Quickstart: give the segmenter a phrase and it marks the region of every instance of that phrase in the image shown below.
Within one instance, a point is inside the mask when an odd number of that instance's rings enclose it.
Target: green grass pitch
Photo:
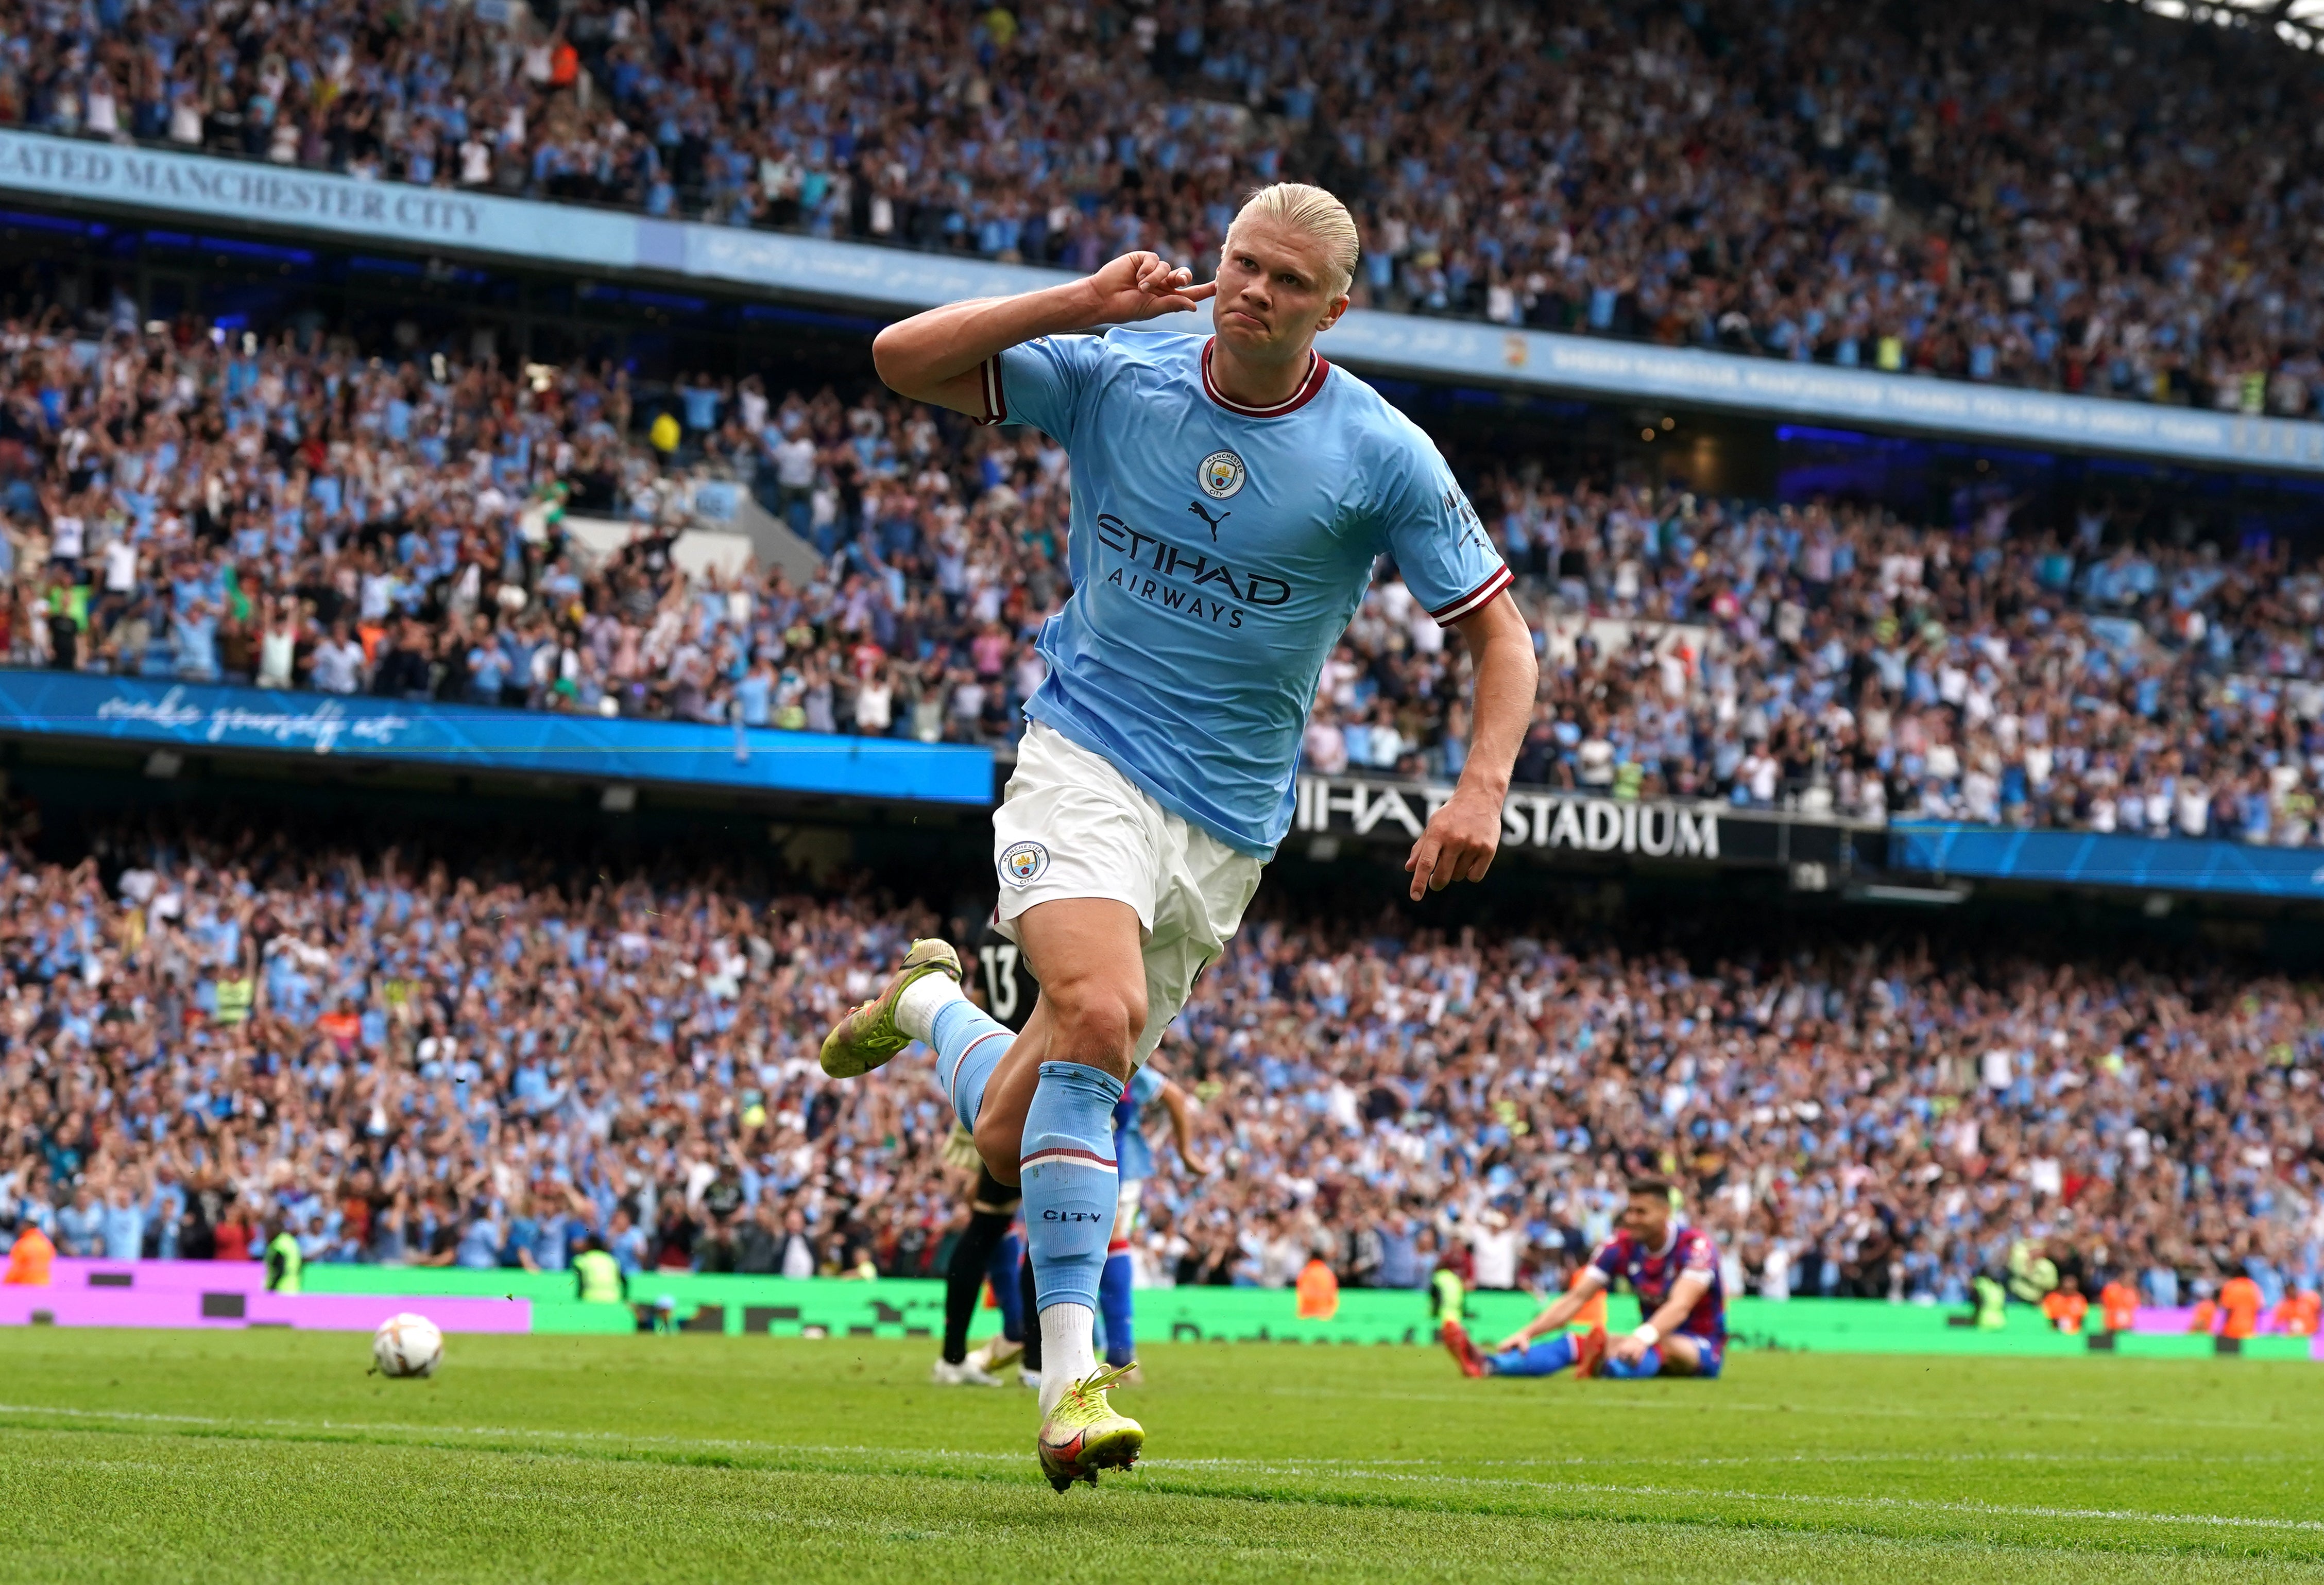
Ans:
[[[143,1332],[40,1329],[0,1335],[0,1577],[46,1580],[859,1580],[908,1585],[954,1580],[2275,1580],[2324,1576],[2324,1369],[2254,1360],[2015,1360],[1737,1353],[1721,1383],[1466,1382],[1432,1349],[1185,1344],[1148,1350],[1148,1385],[1117,1400],[1148,1426],[1148,1461],[1060,1497],[1036,1473],[1029,1394],[927,1386],[928,1343],[708,1337],[453,1337],[439,1377],[410,1384],[368,1378],[364,1337],[283,1331]]]

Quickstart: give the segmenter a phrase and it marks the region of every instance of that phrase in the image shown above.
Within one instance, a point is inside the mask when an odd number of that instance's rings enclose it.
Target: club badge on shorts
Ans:
[[[1222,500],[1232,497],[1242,488],[1247,477],[1247,470],[1243,460],[1231,449],[1221,449],[1204,457],[1198,466],[1198,485],[1212,499]]]
[[[1020,889],[1036,881],[1046,872],[1049,863],[1049,855],[1045,846],[1038,842],[1023,841],[1012,844],[1001,854],[998,865],[1001,880]]]

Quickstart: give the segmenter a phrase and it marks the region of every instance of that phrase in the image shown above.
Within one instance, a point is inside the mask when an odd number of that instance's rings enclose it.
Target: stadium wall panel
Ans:
[[[370,245],[466,254],[606,273],[644,272],[751,288],[803,299],[865,305],[900,314],[966,297],[1008,294],[1065,280],[1057,271],[434,188],[371,181],[285,166],[0,129],[0,191],[21,198],[319,235]],[[1358,309],[1330,331],[1323,350],[1356,369],[1549,390],[1628,401],[1663,401],[1774,417],[2293,473],[2324,473],[2324,424],[1997,387]]]
[[[418,1310],[450,1332],[632,1332],[637,1322],[630,1304],[580,1304],[570,1273],[326,1264],[307,1267],[302,1296],[266,1294],[259,1262],[59,1260],[51,1286],[0,1288],[0,1323],[136,1326],[267,1325],[367,1331],[396,1310]],[[1875,1301],[1814,1299],[1777,1302],[1745,1296],[1728,1307],[1733,1350],[2051,1357],[2104,1352],[2149,1359],[2209,1358],[2226,1350],[2218,1339],[2186,1330],[2188,1311],[2141,1311],[2137,1329],[2093,1346],[2091,1336],[2056,1332],[2034,1309],[2012,1304],[1998,1332],[1961,1325],[1960,1311]],[[630,1279],[630,1303],[650,1307],[665,1296],[683,1330],[736,1335],[936,1338],[943,1327],[944,1283],[932,1279],[848,1280],[645,1271]],[[1332,1318],[1301,1319],[1293,1290],[1199,1286],[1136,1292],[1140,1341],[1434,1345],[1434,1327],[1423,1290],[1342,1289]],[[1472,1291],[1464,1303],[1470,1330],[1486,1343],[1504,1336],[1536,1312],[1542,1300],[1529,1293]],[[2317,1338],[2264,1334],[2236,1343],[2231,1351],[2258,1359],[2324,1359]],[[1634,1297],[1609,1296],[1609,1327],[1627,1331],[1640,1319]],[[981,1307],[971,1336],[997,1332],[999,1311]]]
[[[1991,1332],[1957,1324],[1959,1310],[1871,1301],[1818,1299],[1775,1302],[1748,1296],[1729,1302],[1729,1321],[1734,1348],[1844,1352],[2064,1356],[2091,1352],[2089,1336],[2059,1333],[2034,1309],[2012,1305],[2004,1329]],[[932,1279],[882,1278],[871,1282],[650,1272],[631,1278],[631,1298],[649,1304],[666,1294],[681,1321],[706,1304],[720,1306],[719,1331],[795,1336],[816,1327],[830,1336],[934,1337],[942,1333],[944,1284]],[[1202,1287],[1137,1290],[1137,1322],[1141,1341],[1434,1344],[1434,1332],[1425,1292],[1343,1288],[1331,1320],[1301,1319],[1291,1289]],[[309,1268],[310,1289],[365,1292],[388,1284],[407,1295],[505,1295],[531,1300],[535,1332],[623,1331],[632,1322],[625,1308],[576,1303],[570,1276],[561,1274],[330,1266]],[[2125,1334],[2118,1351],[2152,1357],[2209,1357],[2217,1350],[2213,1337],[2186,1332],[2173,1312],[2142,1313],[2141,1322],[2171,1328]],[[1466,1296],[1467,1322],[1481,1341],[1497,1341],[1536,1313],[1543,1300],[1526,1293],[1472,1291]],[[2241,1352],[2252,1358],[2310,1359],[2315,1339],[2264,1335],[2244,1342]],[[1609,1295],[1609,1325],[1618,1332],[1640,1320],[1635,1297]],[[999,1312],[981,1308],[971,1334],[981,1338],[999,1331]]]
[[[736,789],[988,806],[992,791],[992,752],[981,747],[579,715],[40,671],[0,670],[0,736],[76,738],[198,751],[217,750],[436,763],[469,769],[583,777],[594,782],[676,783]]]

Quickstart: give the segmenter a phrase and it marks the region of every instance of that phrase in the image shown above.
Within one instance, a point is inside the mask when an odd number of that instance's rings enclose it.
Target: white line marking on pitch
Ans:
[[[1367,1479],[1434,1485],[1503,1487],[1541,1492],[1618,1496],[1655,1496],[1786,1505],[1844,1505],[2017,1518],[2069,1518],[2160,1525],[2265,1529],[2324,1532],[2324,1520],[2209,1515],[2187,1515],[2099,1508],[2008,1505],[1868,1496],[1772,1493],[1677,1487],[1524,1480],[1508,1478],[1434,1475],[1375,1468],[1355,1461],[1309,1460],[1295,1465],[1262,1460],[1146,1460],[1147,1469],[1221,1470],[1295,1477],[1325,1466]],[[956,1450],[892,1448],[864,1445],[794,1444],[495,1426],[466,1427],[377,1423],[258,1419],[0,1404],[0,1413],[167,1424],[525,1437],[573,1441],[597,1440],[811,1454],[854,1454],[923,1460],[1023,1462],[1020,1455]]]

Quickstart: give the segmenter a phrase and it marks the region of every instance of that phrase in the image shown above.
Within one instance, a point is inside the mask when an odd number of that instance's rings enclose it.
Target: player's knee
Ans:
[[[1052,1055],[1097,1067],[1120,1077],[1127,1075],[1133,1043],[1143,1029],[1148,1013],[1143,988],[1132,989],[1093,983],[1082,983],[1067,988],[1065,993],[1054,999]]]

